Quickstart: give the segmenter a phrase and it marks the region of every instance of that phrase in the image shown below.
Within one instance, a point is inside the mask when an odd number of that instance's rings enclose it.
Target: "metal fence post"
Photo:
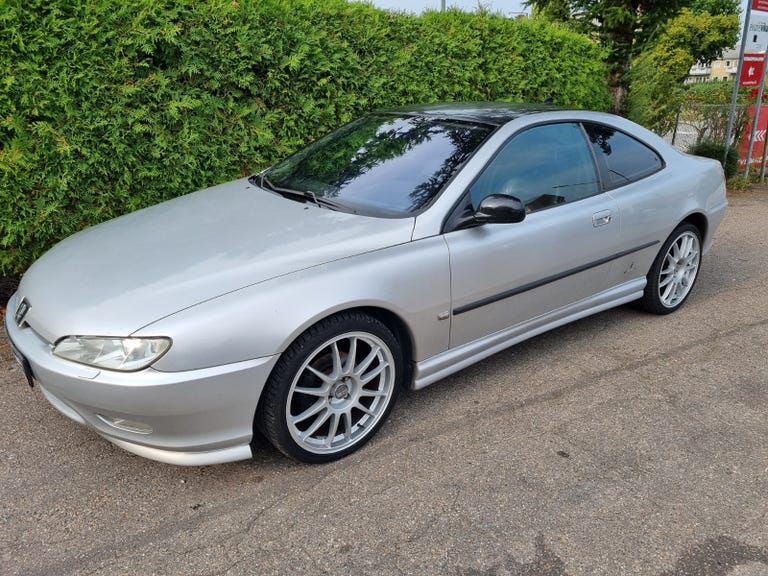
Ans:
[[[680,118],[682,106],[682,104],[680,109],[679,107],[676,117],[675,124],[672,136],[671,143],[674,146],[677,134]]]
[[[731,144],[731,139],[737,99],[746,44],[745,37],[745,33],[748,29],[752,7],[752,3],[748,1],[744,27],[742,31],[742,39],[736,75],[732,97],[728,121],[725,143],[724,147],[723,164],[725,164]]]

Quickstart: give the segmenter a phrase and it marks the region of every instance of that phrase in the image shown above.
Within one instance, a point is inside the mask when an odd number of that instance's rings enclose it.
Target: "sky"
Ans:
[[[523,13],[530,14],[530,9],[523,6],[523,0],[445,0],[446,7],[457,7],[463,10],[470,11],[476,10],[479,3],[493,12],[500,12],[507,16],[513,17]],[[428,9],[439,10],[441,6],[441,0],[367,0],[377,7],[418,13]],[[744,16],[747,8],[748,0],[741,0],[741,11],[742,28],[744,23]],[[765,12],[760,14],[768,16]]]
[[[524,13],[529,14],[531,10],[523,5],[524,0],[445,0],[446,7],[456,7],[468,11],[473,11],[477,9],[479,3],[493,12],[499,12],[510,17],[514,17]],[[439,10],[441,6],[441,0],[368,0],[374,5],[381,8],[420,13],[426,9]],[[749,0],[741,0],[741,11],[742,29],[744,24],[744,18]],[[768,17],[768,13],[754,13],[764,17]]]
[[[441,0],[371,0],[376,7],[419,13],[426,9],[440,10],[441,6]],[[523,0],[481,0],[481,4],[493,12],[500,12],[507,16],[516,16],[524,12],[529,14],[530,10],[523,7]],[[457,7],[467,11],[473,11],[477,9],[478,5],[478,0],[445,0],[446,7]]]
[[[419,13],[426,9],[430,9],[439,10],[441,6],[441,0],[372,0],[373,4],[379,7],[412,12]],[[523,0],[481,0],[480,3],[484,6],[495,12],[500,12],[508,16],[515,16],[521,13],[530,13],[530,9],[523,7]],[[478,5],[478,0],[445,0],[446,6],[449,7],[454,6],[469,11],[474,11]],[[748,0],[742,0],[742,19],[747,6]]]

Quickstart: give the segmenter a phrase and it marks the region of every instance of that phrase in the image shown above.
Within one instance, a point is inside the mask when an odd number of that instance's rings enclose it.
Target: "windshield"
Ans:
[[[270,185],[277,189],[307,193],[334,201],[337,205],[360,214],[391,217],[409,216],[430,202],[493,129],[493,127],[435,118],[378,113],[364,117],[345,126],[311,144],[270,169],[264,174]]]

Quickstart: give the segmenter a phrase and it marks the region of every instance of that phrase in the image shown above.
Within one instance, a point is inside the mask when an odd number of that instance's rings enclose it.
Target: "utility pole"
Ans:
[[[741,43],[739,57],[730,108],[728,119],[726,136],[724,146],[723,162],[724,164],[731,144],[731,138],[733,129],[737,99],[741,80],[740,79],[746,45],[746,35],[749,28],[749,24],[752,7],[752,1],[747,6],[744,27],[742,31]],[[749,158],[746,162],[749,163]]]

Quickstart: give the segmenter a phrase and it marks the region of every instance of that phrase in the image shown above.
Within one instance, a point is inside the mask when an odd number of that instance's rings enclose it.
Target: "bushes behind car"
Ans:
[[[53,243],[82,228],[157,202],[258,170],[363,111],[402,104],[444,100],[478,100],[551,101],[564,106],[603,109],[609,105],[601,50],[587,39],[563,29],[525,19],[510,20],[488,12],[430,12],[420,16],[382,11],[369,5],[338,0],[185,0],[180,2],[89,0],[6,0],[0,13],[0,254],[0,275],[18,274]],[[116,259],[131,246],[114,247]]]
[[[736,175],[739,168],[739,154],[736,147],[728,147],[727,150],[723,142],[719,142],[711,140],[704,140],[691,146],[688,151],[691,154],[706,157],[720,161],[723,166],[725,177],[729,179]]]

